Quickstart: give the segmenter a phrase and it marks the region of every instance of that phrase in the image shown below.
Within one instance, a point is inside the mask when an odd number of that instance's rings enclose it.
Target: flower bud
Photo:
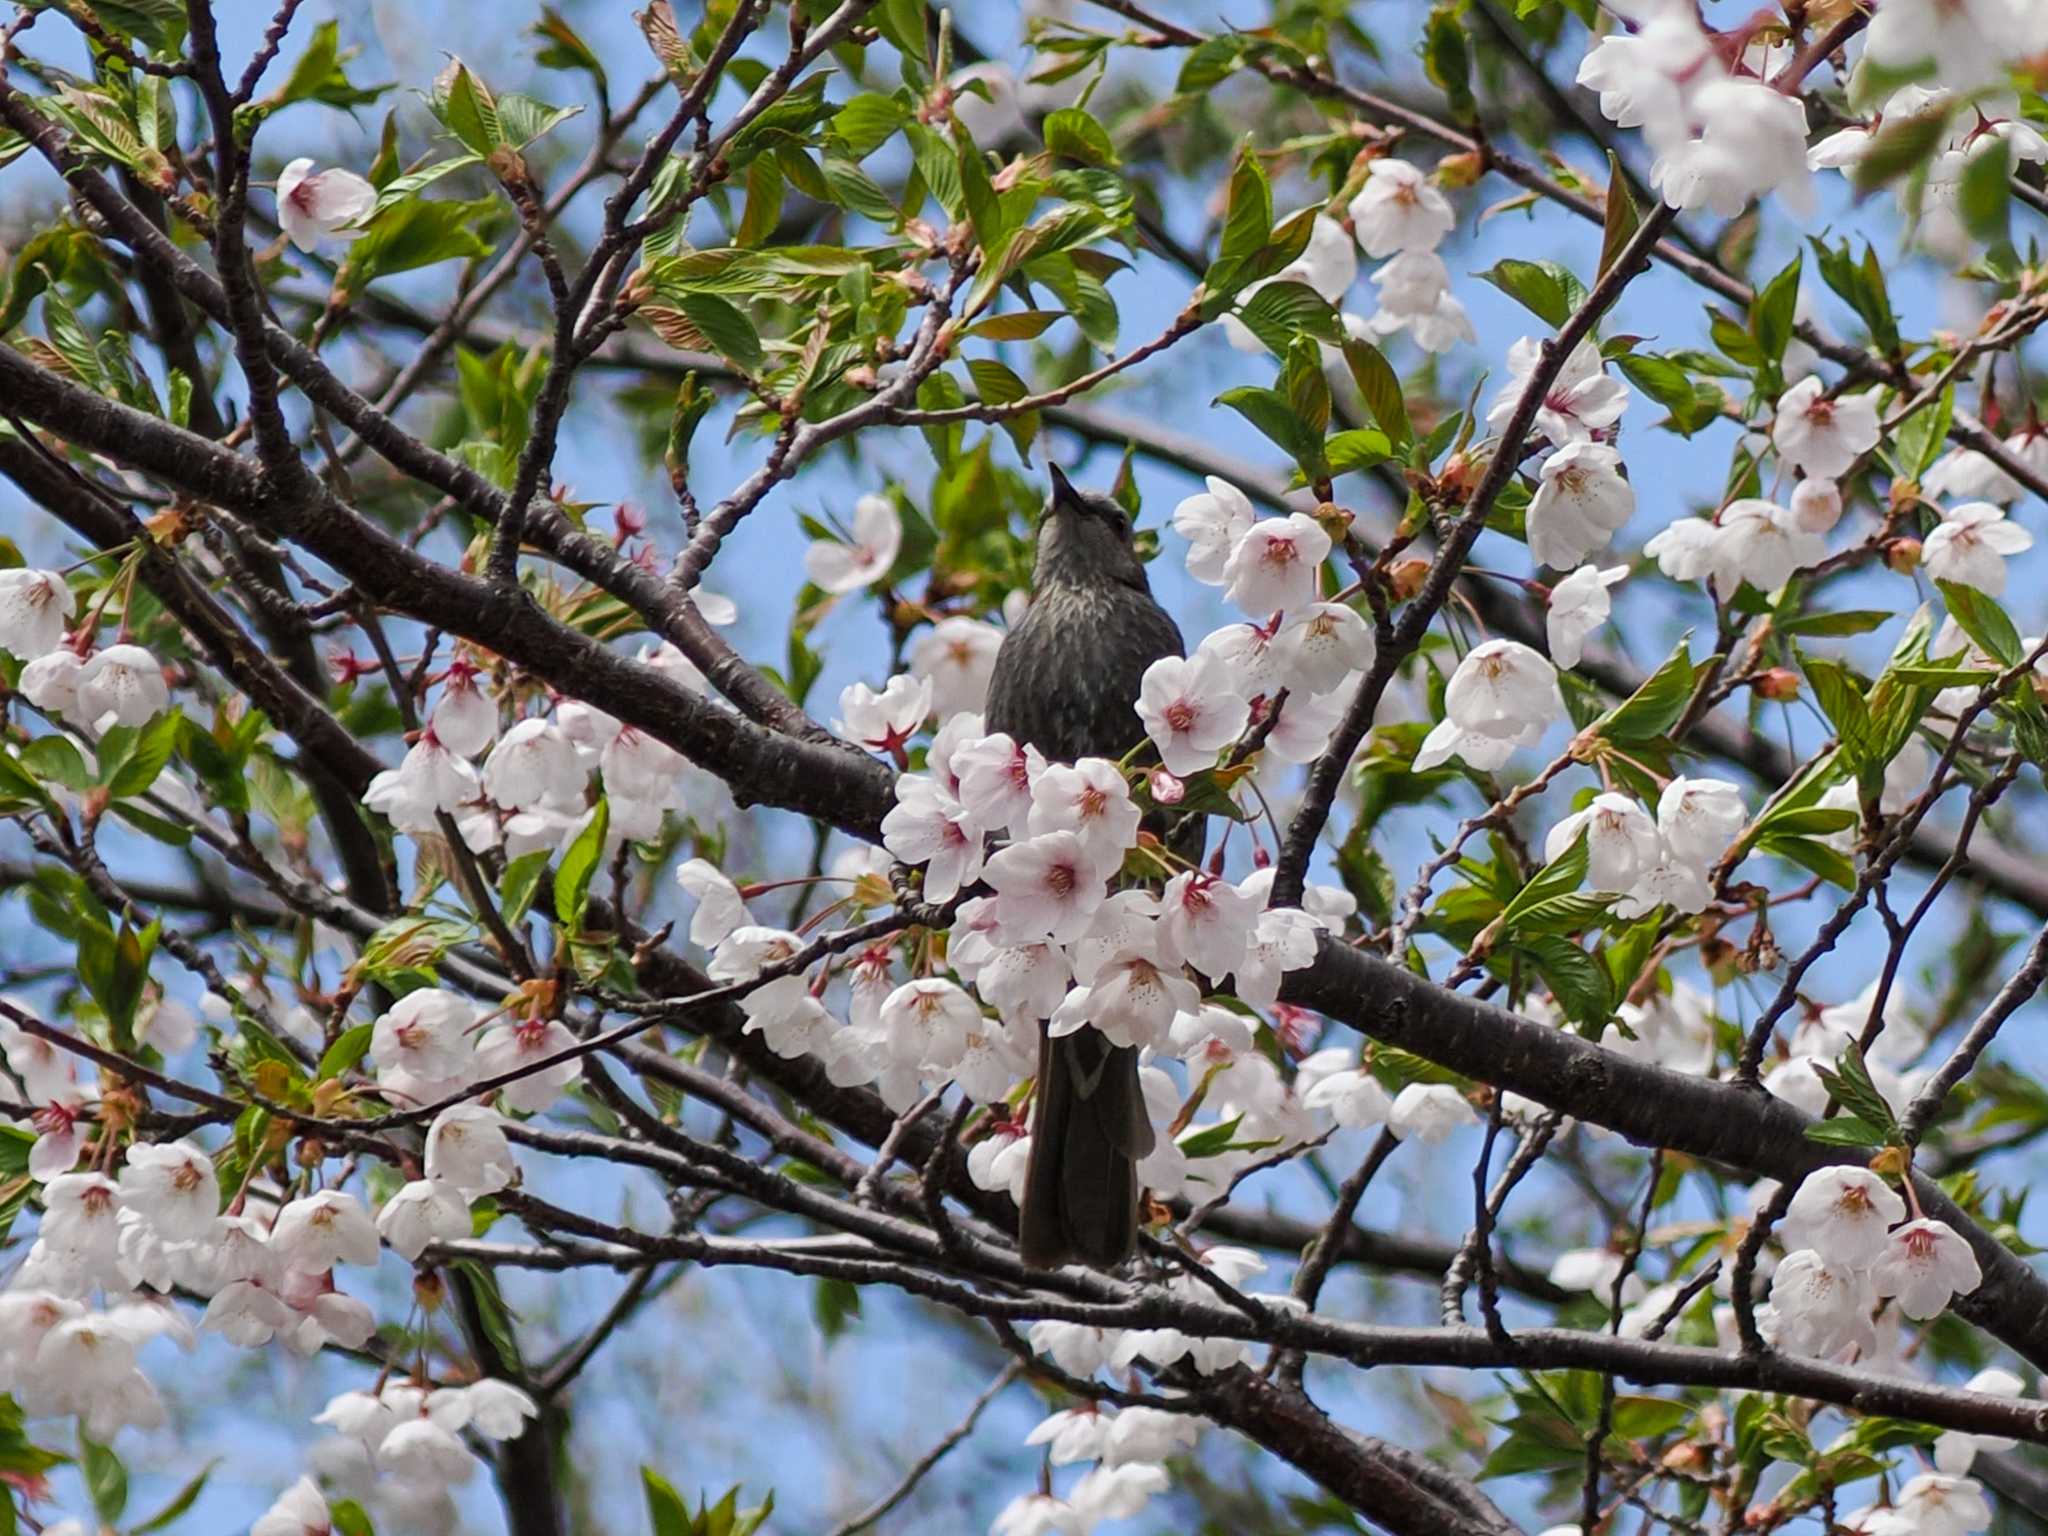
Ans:
[[[1152,770],[1148,785],[1153,802],[1162,805],[1177,805],[1185,798],[1186,786],[1182,780],[1161,766]]]
[[[1780,667],[1768,669],[1756,675],[1752,681],[1752,687],[1759,696],[1772,701],[1785,702],[1798,698],[1801,687],[1800,674],[1790,669]]]
[[[1439,185],[1448,190],[1466,188],[1476,184],[1485,171],[1484,159],[1477,151],[1470,151],[1444,157],[1437,164],[1436,175]]]
[[[1899,573],[1909,573],[1921,565],[1922,545],[1920,540],[1908,537],[1900,537],[1885,542],[1882,547],[1883,558],[1888,568]]]
[[[1421,590],[1430,569],[1430,561],[1417,557],[1399,561],[1389,570],[1388,579],[1394,600],[1398,602],[1412,598]]]
[[[1815,534],[1826,534],[1841,518],[1843,502],[1839,488],[1834,481],[1811,476],[1798,482],[1791,496],[1790,509],[1798,526],[1802,531]]]

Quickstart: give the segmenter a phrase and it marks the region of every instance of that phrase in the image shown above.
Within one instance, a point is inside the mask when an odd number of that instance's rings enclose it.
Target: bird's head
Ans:
[[[1041,589],[1056,582],[1116,583],[1148,591],[1143,565],[1134,551],[1130,516],[1114,498],[1104,493],[1076,489],[1056,465],[1051,470],[1053,489],[1039,524],[1034,585]]]

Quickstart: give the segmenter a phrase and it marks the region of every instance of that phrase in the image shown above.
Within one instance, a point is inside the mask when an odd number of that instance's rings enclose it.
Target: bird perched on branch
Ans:
[[[1088,756],[1118,760],[1145,739],[1136,707],[1144,672],[1156,659],[1185,654],[1179,628],[1152,596],[1143,565],[1133,549],[1130,517],[1111,496],[1077,490],[1055,466],[1052,495],[1039,525],[1031,606],[1000,646],[988,694],[986,728],[1038,749],[1050,761],[1069,763]],[[1136,1239],[1139,1194],[1136,1165],[1154,1147],[1154,1134],[1141,1092],[1136,1049],[1114,1045],[1092,1027],[1054,1038],[1042,1026],[1031,1144],[1019,1236],[1024,1261],[1045,1268],[1074,1261],[1109,1268],[1130,1255]]]

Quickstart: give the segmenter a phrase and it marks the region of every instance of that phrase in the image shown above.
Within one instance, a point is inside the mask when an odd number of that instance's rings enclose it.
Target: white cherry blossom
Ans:
[[[1559,447],[1586,440],[1619,421],[1629,401],[1629,386],[1609,376],[1598,348],[1589,338],[1574,346],[1544,393],[1533,420],[1533,431]],[[1495,431],[1503,430],[1516,413],[1521,399],[1543,361],[1543,344],[1537,338],[1523,337],[1514,343],[1507,356],[1508,380],[1489,410],[1486,424]]]
[[[484,766],[481,782],[484,792],[498,805],[511,810],[524,810],[545,802],[579,802],[585,786],[585,770],[573,745],[557,726],[537,717],[518,721],[498,740]]]
[[[1826,556],[1825,544],[1819,536],[1804,530],[1791,510],[1759,498],[1743,498],[1730,503],[1720,514],[1709,557],[1723,596],[1731,596],[1738,581],[1745,581],[1762,593],[1776,592],[1797,571],[1817,564]]]
[[[576,1045],[576,1036],[559,1020],[526,1019],[501,1022],[486,1030],[478,1042],[474,1062],[476,1078],[489,1079],[514,1070],[525,1074],[499,1089],[503,1102],[512,1109],[536,1114],[547,1109],[582,1076],[582,1062],[574,1057],[543,1067],[538,1064]]]
[[[1058,830],[1011,843],[988,859],[983,877],[996,892],[1002,930],[1011,942],[1051,941],[1065,944],[1079,937],[1104,899],[1104,877],[1099,864],[1075,833]]]
[[[877,753],[896,754],[921,727],[932,712],[932,682],[901,673],[892,676],[879,694],[864,683],[856,682],[842,691],[839,703],[842,718],[832,722],[836,733]]]
[[[1369,164],[1367,182],[1348,207],[1358,243],[1370,257],[1384,257],[1399,251],[1433,251],[1455,225],[1457,216],[1446,198],[1415,165],[1392,157],[1382,157]]]
[[[76,682],[76,708],[81,717],[95,721],[101,730],[111,725],[142,726],[169,707],[169,693],[159,661],[146,649],[130,643],[120,643],[96,652],[86,660]]]
[[[1256,616],[1302,608],[1316,600],[1320,569],[1331,548],[1331,538],[1311,516],[1298,512],[1279,518],[1260,519],[1241,537],[1225,562],[1226,597],[1241,609]]]
[[[1414,762],[1415,771],[1426,771],[1456,755],[1481,772],[1502,766],[1517,747],[1533,745],[1551,723],[1567,715],[1552,662],[1516,640],[1494,639],[1473,647],[1460,663],[1445,690],[1446,718],[1431,730]]]
[[[1660,796],[1658,806],[1658,828],[1667,849],[1676,859],[1704,868],[1717,863],[1746,823],[1747,813],[1739,787],[1722,779],[1678,776],[1667,785]]]
[[[1617,566],[1604,570],[1590,564],[1580,567],[1552,587],[1545,614],[1546,636],[1553,662],[1562,668],[1576,667],[1582,659],[1585,640],[1610,618],[1612,601],[1608,590],[1628,576],[1628,566]]]
[[[430,1244],[468,1239],[473,1231],[468,1206],[455,1186],[424,1178],[404,1185],[380,1208],[376,1223],[378,1232],[387,1244],[409,1262],[415,1262]]]
[[[1369,334],[1386,337],[1404,332],[1425,352],[1438,353],[1478,340],[1468,312],[1452,290],[1449,272],[1441,257],[1430,251],[1408,251],[1395,255],[1371,276],[1379,294],[1378,307],[1364,324]],[[1348,331],[1353,317],[1346,315]]]
[[[1871,1279],[1878,1296],[1896,1297],[1900,1308],[1908,1317],[1922,1321],[1940,1315],[1956,1294],[1970,1294],[1983,1280],[1980,1265],[1968,1243],[1945,1222],[1920,1217],[1894,1230],[1871,1268]]]
[[[1635,491],[1621,472],[1621,455],[1609,445],[1586,440],[1569,442],[1546,458],[1526,518],[1528,545],[1538,563],[1562,570],[1571,568],[1606,546],[1635,512]]]
[[[689,941],[706,949],[715,948],[739,928],[750,923],[751,919],[740,891],[725,874],[703,858],[692,858],[676,868],[676,882],[697,901],[688,932]]]
[[[61,642],[75,606],[72,593],[60,572],[30,568],[0,569],[0,647],[26,663],[54,651]]]
[[[1923,542],[1922,561],[1932,579],[1973,587],[1994,598],[2003,594],[2006,582],[2005,558],[2031,548],[2034,539],[2026,529],[2008,520],[2003,509],[1985,500],[1949,508]]]
[[[480,1104],[458,1104],[441,1111],[433,1121],[426,1138],[424,1165],[427,1177],[457,1187],[466,1198],[476,1198],[508,1187],[518,1177],[518,1168],[504,1129],[506,1122],[495,1110]]]
[[[1183,776],[1211,767],[1218,753],[1241,735],[1248,717],[1248,702],[1230,688],[1216,659],[1199,655],[1191,659],[1168,657],[1152,662],[1143,675],[1136,709],[1168,772]]]
[[[893,503],[884,496],[870,494],[859,497],[854,508],[851,541],[819,540],[807,546],[803,564],[810,581],[828,594],[839,595],[859,590],[884,578],[894,565],[901,546],[902,525]]]
[[[1867,1349],[1874,1339],[1870,1318],[1876,1301],[1868,1272],[1860,1267],[1829,1263],[1813,1249],[1800,1249],[1788,1254],[1774,1271],[1770,1295],[1771,1321],[1777,1345],[1794,1353],[1831,1358],[1852,1345]]]
[[[1409,1083],[1395,1096],[1387,1118],[1387,1126],[1398,1139],[1434,1145],[1446,1140],[1454,1131],[1475,1122],[1475,1112],[1460,1090],[1449,1084]]]
[[[1832,1266],[1868,1267],[1885,1250],[1888,1227],[1904,1219],[1906,1204],[1881,1178],[1867,1168],[1843,1165],[1819,1169],[1804,1178],[1792,1200],[1781,1226],[1788,1247],[1814,1249]]]
[[[364,232],[358,226],[375,207],[378,195],[376,187],[356,173],[336,167],[315,172],[313,159],[302,157],[290,161],[280,173],[276,185],[278,226],[300,251],[310,253],[327,239],[351,240]]]
[[[1662,854],[1662,841],[1655,822],[1639,804],[1625,795],[1609,791],[1598,794],[1585,809],[1564,818],[1551,829],[1545,843],[1545,862],[1554,862],[1566,853],[1583,830],[1586,837],[1589,888],[1600,891],[1625,892],[1658,863]]]
[[[910,674],[931,684],[932,709],[943,718],[983,710],[999,646],[1003,638],[1002,631],[980,620],[957,615],[945,618],[919,634],[909,650]]]
[[[1221,586],[1225,580],[1225,566],[1232,552],[1257,519],[1253,507],[1241,490],[1216,476],[1205,477],[1206,491],[1183,499],[1172,513],[1172,526],[1191,545],[1185,566],[1193,578],[1208,585]]]
[[[1781,456],[1807,474],[1837,480],[1878,443],[1881,431],[1875,399],[1866,393],[1828,394],[1823,380],[1811,374],[1786,390],[1779,398],[1772,436]]]
[[[1122,773],[1112,761],[1089,756],[1072,765],[1049,764],[1031,782],[1027,830],[1032,836],[1054,831],[1072,831],[1102,868],[1112,868],[1121,863],[1125,851],[1135,844],[1141,816]]]

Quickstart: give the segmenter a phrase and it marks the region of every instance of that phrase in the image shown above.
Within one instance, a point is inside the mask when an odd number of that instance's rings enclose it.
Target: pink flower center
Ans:
[[[1077,883],[1076,870],[1070,865],[1061,864],[1053,866],[1047,871],[1046,886],[1051,893],[1061,897],[1066,897],[1074,891]]]
[[[1177,700],[1164,711],[1164,717],[1168,725],[1176,732],[1184,733],[1192,730],[1198,717],[1198,712],[1192,703],[1184,699]]]

